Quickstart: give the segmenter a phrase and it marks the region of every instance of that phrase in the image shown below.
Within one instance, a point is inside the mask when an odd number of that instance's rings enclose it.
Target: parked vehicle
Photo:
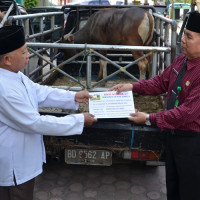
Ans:
[[[162,140],[163,135],[157,127],[144,125],[134,125],[126,119],[101,119],[97,123],[90,127],[85,127],[82,135],[76,136],[64,137],[44,136],[47,154],[57,158],[64,159],[66,163],[71,164],[104,165],[112,165],[112,157],[117,157],[125,159],[144,161],[146,164],[158,165],[163,161],[164,145]],[[77,48],[81,49],[77,55],[66,61],[63,61],[56,64],[50,63],[53,68],[46,78],[41,77],[32,80],[39,83],[69,90],[78,91],[84,88],[90,91],[106,91],[108,87],[99,86],[101,82],[92,82],[98,71],[98,64],[97,54],[95,54],[100,45],[94,44],[92,48],[90,44],[77,44],[33,43],[26,43],[31,48],[36,47],[40,49],[47,48],[71,48],[69,49]],[[153,55],[153,67],[154,74],[160,74],[171,62],[175,58],[176,44],[176,22],[157,14],[155,8],[148,6],[140,6],[150,11],[155,18],[155,31],[154,46],[145,48],[152,51]],[[126,51],[117,52],[113,46],[107,55],[108,59],[112,61],[108,66],[108,74],[112,75],[109,83],[115,84],[121,81],[133,81],[133,79],[129,79],[124,75],[126,71],[137,77],[139,76],[136,64],[130,67],[118,74],[113,74],[116,70],[116,64],[119,70],[133,62],[130,53]],[[67,19],[64,33],[75,32],[81,28],[92,14],[98,10],[104,8],[103,6],[70,5],[62,8],[62,10],[67,9]],[[134,100],[137,107],[146,101],[146,106],[143,111],[150,112],[157,112],[158,109],[164,109],[163,102],[164,97],[148,98],[141,97],[134,94]],[[40,108],[41,114],[49,114],[60,116],[72,113],[72,110],[64,110],[48,109]],[[151,104],[154,104],[154,111],[148,110]],[[61,80],[65,80],[66,77],[66,81],[63,85],[59,84]],[[79,111],[82,112],[86,108],[81,106]],[[122,8],[128,6],[119,6]],[[44,67],[40,64],[40,68]],[[43,57],[37,54],[38,56]]]
[[[90,0],[82,2],[81,1],[80,5],[110,5],[110,2],[107,0]]]
[[[46,6],[42,7],[37,7],[28,9],[27,12],[29,14],[43,13],[52,12],[57,12],[62,11],[62,6]],[[39,33],[40,31],[40,18],[32,18],[31,21],[31,25],[34,33]],[[50,16],[44,16],[42,22],[43,20],[43,30],[45,31],[50,29],[51,27],[51,21]],[[62,26],[63,26],[64,21],[63,20],[61,17],[62,16],[57,15],[56,17],[55,15],[55,22],[54,27],[56,28]],[[59,30],[53,33],[53,41],[54,41],[58,40],[61,36],[62,34],[62,30]],[[47,41],[51,39],[51,34],[47,34],[49,35],[45,35],[43,39],[45,41]]]
[[[148,127],[145,125],[140,126],[131,124],[127,119],[102,119],[91,127],[85,128],[83,134],[79,136],[74,136],[66,138],[56,137],[45,137],[46,150],[52,155],[54,154],[58,157],[62,157],[62,153],[60,156],[61,149],[65,150],[65,161],[70,164],[107,165],[111,164],[111,155],[126,159],[130,159],[144,161],[149,164],[150,163],[155,165],[161,163],[157,161],[163,161],[164,146],[162,139],[163,136],[155,126]],[[92,6],[87,9],[84,7],[79,7],[77,15],[76,7],[70,6],[67,21],[65,28],[65,33],[74,32],[78,31],[88,20],[89,16],[101,8]],[[64,70],[66,73],[72,76],[79,76],[80,68],[80,62],[83,61],[83,56],[75,61],[66,66]],[[93,79],[98,72],[98,61],[96,57],[92,55],[92,76]],[[57,81],[50,76],[48,80],[44,81],[44,84],[52,85]],[[82,65],[80,78],[83,78],[87,74],[85,65]],[[128,71],[138,77],[139,75],[136,67],[134,67]],[[115,70],[113,66],[108,66],[108,74],[112,74]],[[134,144],[131,148],[131,138],[133,134],[133,130],[135,131],[134,138]],[[132,58],[123,58],[121,61],[121,65],[131,59]],[[116,76],[110,81],[119,81],[120,76]],[[101,155],[108,155],[107,159],[101,159]],[[116,56],[108,59],[119,59],[119,56]],[[73,84],[71,83],[69,88],[73,89]],[[137,97],[135,97],[136,101],[136,106],[138,106]],[[161,109],[163,109],[161,101],[160,101]],[[96,155],[95,160],[92,156]],[[141,97],[140,104],[143,101]],[[54,144],[57,149],[53,148]],[[156,101],[154,98],[152,101]]]

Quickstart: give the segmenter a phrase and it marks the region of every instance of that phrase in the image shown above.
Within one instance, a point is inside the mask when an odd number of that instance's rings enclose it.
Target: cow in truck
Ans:
[[[68,34],[64,36],[64,42],[69,42],[78,44],[82,44],[86,43],[91,44],[121,45],[146,46],[151,45],[152,40],[153,36],[154,24],[154,20],[151,14],[147,10],[137,7],[130,8],[123,8],[119,9],[115,8],[109,8],[100,10],[91,15],[85,26],[78,31],[73,34]],[[144,59],[138,62],[139,69],[140,73],[140,79],[144,79],[146,75],[147,69],[151,74],[150,66],[151,64],[146,57]],[[106,69],[107,61],[100,59],[100,68],[97,80],[107,77],[107,71]],[[144,55],[144,52],[140,51],[133,51],[132,53],[134,60],[138,59]],[[75,54],[75,52],[71,50],[66,49],[64,52],[64,60]],[[101,51],[102,55],[106,55],[106,51]]]

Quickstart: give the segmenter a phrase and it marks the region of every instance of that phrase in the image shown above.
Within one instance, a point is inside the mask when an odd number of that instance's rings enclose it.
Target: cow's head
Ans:
[[[62,55],[62,59],[63,61],[68,59],[76,54],[78,52],[74,49],[60,49],[59,52],[63,52],[60,54]],[[63,41],[62,39],[61,43],[69,44],[70,43],[74,44],[74,35],[70,33],[68,34],[67,34],[63,36]]]

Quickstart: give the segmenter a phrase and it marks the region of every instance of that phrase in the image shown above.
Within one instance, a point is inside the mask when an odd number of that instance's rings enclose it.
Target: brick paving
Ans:
[[[156,167],[150,167],[135,163],[129,164],[114,164],[109,167],[92,166],[70,165],[66,165],[65,163],[55,162],[49,162],[44,166],[44,170],[43,174],[37,177],[34,194],[34,200],[166,200],[165,171],[164,166]]]

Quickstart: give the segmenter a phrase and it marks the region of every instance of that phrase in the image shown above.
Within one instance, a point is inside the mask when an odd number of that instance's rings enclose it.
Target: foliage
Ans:
[[[24,5],[26,9],[32,8],[36,7],[39,3],[39,1],[37,0],[22,0],[24,1]]]
[[[191,4],[192,0],[160,0],[160,2],[165,2],[166,6],[167,4],[171,4],[172,2],[177,3],[186,3]],[[159,0],[153,0],[151,1],[158,2],[159,2]]]
[[[176,3],[186,3],[191,4],[191,0],[165,0],[166,5],[168,2],[169,4],[173,2]]]
[[[174,3],[189,3],[190,5],[191,1],[192,0],[174,0]]]

